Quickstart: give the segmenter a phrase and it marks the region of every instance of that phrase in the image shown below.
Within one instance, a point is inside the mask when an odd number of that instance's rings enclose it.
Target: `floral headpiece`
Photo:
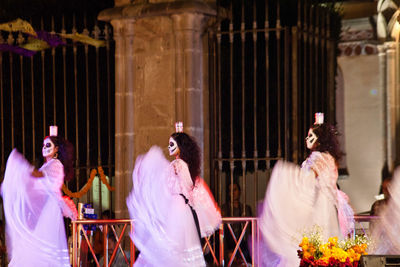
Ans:
[[[176,132],[181,133],[183,132],[183,122],[176,122],[175,124],[175,128]]]
[[[324,113],[322,113],[318,112],[320,113],[315,113],[315,120],[314,124],[323,124],[324,122]]]

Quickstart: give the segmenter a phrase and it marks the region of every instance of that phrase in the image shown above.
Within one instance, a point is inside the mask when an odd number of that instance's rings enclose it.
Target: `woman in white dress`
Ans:
[[[371,237],[372,243],[368,250],[368,254],[389,255],[396,255],[400,254],[400,238],[399,234],[400,230],[400,167],[397,167],[387,189],[389,193],[390,197],[387,202],[378,213],[379,219],[376,221],[371,229]]]
[[[57,136],[49,136],[44,139],[42,152],[45,162],[39,170],[35,169],[15,148],[11,153],[7,162],[5,177],[1,187],[6,221],[7,246],[9,266],[44,266],[48,267],[59,266],[70,266],[63,216],[64,215],[76,220],[76,210],[71,209],[62,197],[61,190],[64,179],[71,179],[73,175],[73,148],[70,143]]]
[[[264,262],[268,262],[267,266],[299,266],[300,260],[297,255],[298,246],[304,233],[316,225],[322,228],[324,238],[336,236],[345,237],[353,231],[354,227],[353,211],[348,202],[347,196],[337,188],[338,170],[337,171],[338,162],[342,154],[336,137],[337,133],[336,129],[332,126],[323,122],[323,118],[318,117],[320,113],[316,113],[316,122],[309,130],[306,142],[307,147],[311,152],[310,156],[305,160],[300,168],[292,163],[280,161],[274,167],[265,197],[263,212],[260,217],[260,226],[268,250],[264,254]]]
[[[164,156],[161,148],[154,146],[144,155],[139,156],[136,161],[133,176],[133,189],[127,200],[127,204],[131,218],[135,220],[135,226],[132,238],[140,253],[134,266],[206,266],[199,238],[210,235],[218,228],[221,222],[220,212],[205,182],[199,177],[200,171],[200,150],[193,138],[183,132],[176,132],[169,138],[169,153],[177,158],[170,163]]]

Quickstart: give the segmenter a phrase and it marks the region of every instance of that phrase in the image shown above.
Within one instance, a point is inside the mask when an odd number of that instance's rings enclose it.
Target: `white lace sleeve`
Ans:
[[[334,158],[328,153],[313,152],[310,157],[311,164],[311,168],[317,173],[318,177],[319,187],[321,191],[325,193],[336,207],[338,212],[338,218],[341,231],[342,235],[346,236],[351,233],[354,229],[354,212],[348,202],[348,198],[346,194],[338,189],[337,186],[338,173],[336,164]]]
[[[177,160],[172,161],[170,165],[170,174],[168,179],[168,183],[169,187],[173,193],[178,194],[183,194],[189,200],[189,204],[193,207],[193,195],[192,197],[193,184],[187,163],[180,159],[175,159]]]
[[[222,221],[220,210],[217,203],[216,203],[212,194],[210,190],[204,180],[199,177],[196,182],[196,185],[193,190],[193,200],[194,208],[198,217],[199,221],[200,229],[202,237],[208,236],[214,233],[214,231],[218,228]]]
[[[61,194],[60,190],[64,181],[64,168],[62,162],[57,159],[53,159],[43,165],[40,169],[40,171],[44,173],[46,186],[51,190],[57,193],[59,192],[61,196]]]

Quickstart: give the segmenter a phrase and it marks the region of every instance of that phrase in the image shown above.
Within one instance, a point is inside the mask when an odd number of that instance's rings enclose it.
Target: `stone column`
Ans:
[[[138,155],[146,152],[153,145],[157,145],[163,148],[166,155],[169,135],[174,131],[174,122],[183,121],[184,125],[184,131],[191,135],[195,136],[202,150],[207,146],[204,135],[204,118],[208,116],[207,94],[203,87],[203,66],[203,48],[202,44],[205,25],[208,19],[216,15],[216,11],[205,1],[196,0],[176,1],[151,0],[147,1],[135,1],[131,4],[126,0],[118,0],[115,8],[102,11],[99,15],[100,20],[110,21],[114,28],[115,48],[115,69],[116,85],[115,102],[116,106],[115,137],[115,210],[118,218],[128,217],[125,200],[131,188],[131,177],[135,159]]]
[[[382,92],[382,104],[383,110],[382,115],[383,113],[382,124],[383,134],[382,138],[383,142],[383,156],[384,156],[383,160],[385,164],[388,164],[388,132],[387,123],[388,119],[387,100],[386,74],[386,49],[384,45],[379,45],[378,47],[379,67],[380,81],[379,79],[380,85],[380,89]]]
[[[185,132],[195,137],[198,140],[200,148],[204,148],[203,138],[204,140],[203,103],[203,87],[202,80],[203,78],[202,51],[203,53],[201,35],[203,31],[203,25],[205,18],[203,14],[189,13],[173,14],[172,16],[175,46],[175,121],[183,121]]]
[[[395,44],[396,43],[392,42],[385,43],[386,53],[386,108],[387,106],[386,113],[387,117],[386,121],[387,137],[387,153],[388,165],[389,171],[393,171],[395,163],[396,157],[396,124],[397,120],[396,115],[396,105],[397,107],[396,98],[396,61],[395,63],[396,57]]]
[[[131,187],[132,164],[129,164],[134,161],[133,150],[129,149],[129,145],[133,143],[134,123],[133,116],[134,112],[133,105],[133,63],[132,59],[133,39],[133,20],[112,20],[111,23],[114,29],[115,51],[115,107],[116,105],[115,115],[115,178],[114,182],[116,190],[115,199],[115,211],[117,218],[127,217],[125,205],[125,199],[128,193],[127,189]]]

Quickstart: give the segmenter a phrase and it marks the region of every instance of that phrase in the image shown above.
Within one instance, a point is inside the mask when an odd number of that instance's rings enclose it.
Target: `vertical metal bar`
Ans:
[[[103,242],[104,246],[103,248],[104,252],[103,261],[103,265],[104,267],[108,266],[108,260],[109,262],[108,255],[108,224],[105,224],[104,227],[103,237],[104,243]]]
[[[220,252],[219,250],[220,258],[220,266],[225,266],[224,263],[224,222],[222,222],[219,227],[219,234]]]
[[[291,69],[292,77],[292,91],[291,95],[292,99],[292,110],[291,114],[292,120],[292,137],[291,135],[292,143],[292,158],[293,162],[298,163],[299,159],[298,138],[299,134],[298,125],[299,124],[298,103],[299,99],[298,94],[298,53],[297,55],[298,47],[298,40],[299,42],[298,33],[298,27],[293,25],[292,30],[292,71]]]
[[[277,89],[277,122],[278,128],[277,126],[278,138],[278,157],[282,157],[282,140],[281,136],[282,132],[281,125],[281,91],[281,63],[280,65],[281,57],[281,32],[280,32],[282,29],[280,23],[280,16],[279,14],[280,10],[279,1],[277,4],[277,24],[276,28],[277,28],[276,32],[277,40]]]
[[[73,43],[73,56],[74,78],[74,87],[75,109],[75,153],[76,165],[75,163],[76,169],[76,191],[79,191],[80,182],[79,155],[79,119],[78,98],[77,69],[77,46],[74,40]],[[73,15],[73,25],[72,32],[74,35],[77,31],[76,28],[75,15]]]
[[[256,257],[255,252],[256,250],[255,243],[256,245],[255,240],[256,229],[255,226],[255,219],[251,219],[251,234],[252,238],[251,242],[252,252],[252,266],[255,266],[256,262]],[[258,246],[258,243],[257,244]]]
[[[57,121],[56,117],[57,111],[56,113],[57,108],[57,104],[56,89],[56,65],[55,52],[56,52],[54,47],[53,46],[51,50],[52,58],[52,77],[53,95],[53,125],[57,125]],[[54,18],[52,15],[51,20],[52,34],[55,34],[54,23]]]
[[[245,103],[246,103],[245,84],[245,23],[244,0],[242,1],[242,5],[241,38],[242,50],[241,54],[242,78],[242,113],[242,150],[241,154],[242,158],[241,162],[242,168],[242,185],[243,199],[242,204],[243,202],[243,209],[245,213],[246,211],[246,183],[246,159],[245,161],[246,155],[246,150],[245,141],[246,131],[245,122],[246,118],[245,116],[246,112],[246,108]]]
[[[302,127],[303,129],[302,135],[304,138],[304,134],[306,134],[307,128],[309,124],[308,117],[308,107],[309,109],[307,98],[308,100],[309,91],[307,75],[308,57],[308,8],[307,10],[308,4],[308,0],[305,0],[305,2],[303,8],[304,19],[303,20],[303,30],[302,28],[303,34],[303,70],[302,74],[303,80],[303,93],[304,91],[303,100],[303,111],[304,115]],[[306,154],[306,149],[303,149],[303,158],[305,158]]]
[[[234,160],[233,141],[234,136],[233,135],[233,24],[232,19],[229,24],[229,31],[230,53],[230,151],[229,155],[230,159],[230,184],[233,185]],[[233,216],[233,186],[231,186],[230,194],[231,196],[230,201],[231,213],[230,211],[232,218]],[[231,9],[232,11],[232,6]]]
[[[313,90],[314,82],[313,71],[314,67],[313,60],[314,48],[313,50],[314,34],[314,29],[313,25],[312,20],[314,14],[312,5],[310,5],[309,18],[309,28],[308,26],[309,32],[309,71],[308,75],[309,83],[309,95],[308,99],[309,107],[309,111],[308,113],[310,121],[312,122],[313,114],[314,110],[313,99],[313,95],[314,91]]]
[[[210,113],[211,114],[212,121],[210,124],[210,162],[210,174],[211,176],[210,185],[212,185],[212,191],[219,187],[218,186],[216,178],[216,164],[215,160],[217,151],[216,149],[217,139],[216,141],[217,135],[215,134],[217,127],[217,114],[216,109],[217,105],[216,90],[216,54],[215,47],[216,49],[215,35],[215,31],[208,31],[209,63],[209,69],[210,77],[209,86],[211,109]],[[216,193],[216,191],[213,192]]]
[[[314,7],[315,11],[315,24],[314,31],[315,29],[314,42],[314,57],[313,55],[314,61],[314,69],[312,72],[314,73],[313,76],[315,78],[314,85],[314,100],[313,102],[316,108],[314,112],[321,111],[321,107],[322,108],[320,104],[322,99],[319,97],[321,97],[319,87],[318,88],[319,82],[319,77],[318,77],[320,73],[318,69],[319,69],[319,37],[319,20],[320,22],[319,15],[319,9],[318,7]]]
[[[68,133],[68,129],[67,102],[67,79],[66,68],[67,70],[66,63],[66,46],[62,46],[63,67],[63,92],[64,100],[63,98],[64,104],[64,138],[67,139]],[[62,17],[62,29],[61,31],[64,35],[66,32],[65,27],[64,14]],[[67,42],[65,41],[67,40],[63,39],[64,42]]]
[[[253,112],[254,134],[254,150],[253,154],[254,158],[254,196],[254,207],[258,206],[257,205],[258,195],[258,163],[257,132],[257,76],[257,32],[256,9],[256,1],[253,1],[253,35],[252,33],[253,41],[253,94],[254,92],[253,99]],[[244,208],[245,211],[245,205]]]
[[[266,0],[265,3],[265,23],[264,21],[265,29],[265,79],[266,101],[266,107],[265,105],[266,113],[266,158],[270,158],[270,135],[269,108],[270,108],[269,103],[270,96],[269,95],[269,41],[269,16],[268,12],[269,12],[268,4],[269,4],[268,0]],[[268,170],[270,167],[270,160],[266,160],[266,169]]]
[[[31,57],[30,59],[31,79],[31,100],[32,110],[31,114],[32,124],[32,140],[33,162],[36,162],[36,152],[35,154],[36,148],[36,136],[35,117],[35,95],[34,76],[34,57]]]
[[[290,78],[289,71],[289,63],[290,65],[289,58],[290,52],[289,48],[290,42],[289,40],[290,36],[290,29],[289,27],[285,27],[284,32],[284,56],[283,54],[284,60],[284,90],[283,94],[284,108],[284,126],[285,148],[285,157],[286,159],[290,159],[290,143],[289,120],[289,103],[290,99],[289,90],[289,76]]]
[[[218,109],[218,166],[219,170],[218,174],[220,183],[219,190],[219,194],[220,206],[222,203],[222,176],[220,176],[222,169],[223,164],[222,159],[222,144],[221,129],[222,125],[221,114],[222,113],[221,106],[221,98],[222,100],[221,93],[221,27],[222,26],[218,25],[217,39],[218,49],[218,104],[219,102]]]
[[[133,267],[133,265],[135,261],[135,247],[133,242],[131,238],[130,240],[130,267]],[[133,237],[134,233],[134,225],[132,220],[130,223],[131,228],[130,226],[130,236]]]
[[[211,50],[211,54],[212,60],[210,60],[210,64],[212,67],[211,76],[213,81],[209,83],[212,91],[213,115],[212,119],[213,119],[212,123],[213,127],[210,131],[212,143],[210,149],[210,158],[211,156],[210,165],[210,172],[212,180],[210,181],[213,186],[212,190],[218,202],[221,202],[218,198],[218,194],[219,182],[217,178],[218,177],[217,160],[216,162],[218,152],[217,148],[218,142],[218,133],[217,135],[218,124],[217,115],[218,117],[217,106],[218,101],[217,94],[217,70],[218,72],[217,63],[217,58],[216,32],[213,26],[209,35],[210,36],[209,41],[210,46]]]
[[[78,260],[77,259],[77,253],[78,252],[77,245],[77,234],[78,236],[77,229],[77,223],[76,221],[72,221],[72,256],[72,263],[73,267],[77,267]]]
[[[4,99],[3,92],[4,88],[3,81],[3,52],[0,52],[0,112],[1,118],[4,118]],[[1,130],[1,170],[0,170],[2,173],[5,169],[5,150],[4,146],[5,142],[4,133],[4,120],[2,119],[0,120]]]
[[[320,30],[320,39],[319,37],[320,43],[320,51],[319,49],[320,57],[320,66],[322,66],[320,84],[320,86],[322,94],[321,98],[323,99],[323,103],[326,103],[327,98],[326,85],[326,55],[325,51],[326,31],[325,19],[327,14],[325,11],[325,9],[321,9]],[[324,104],[323,107],[325,106]]]
[[[328,100],[328,108],[330,115],[329,117],[334,118],[335,106],[334,98],[335,94],[334,82],[335,76],[335,47],[334,40],[331,40],[330,32],[328,29],[327,34],[327,84]],[[328,16],[327,24],[327,28],[331,30],[331,25],[332,15]]]
[[[21,122],[22,142],[22,152],[25,156],[26,149],[25,148],[25,108],[24,89],[24,81],[23,60],[23,56],[21,55],[19,56],[20,70],[20,83],[21,103]],[[24,42],[25,38],[23,36],[21,32],[19,32],[17,40],[17,44],[20,45]]]
[[[46,130],[47,126],[46,117],[46,104],[45,106],[46,100],[46,94],[45,69],[45,52],[43,49],[41,52],[41,60],[42,80],[42,100],[43,106],[42,104],[43,110],[43,137],[46,136],[47,131]],[[41,30],[44,30],[44,26],[43,17],[41,17]]]
[[[95,48],[96,62],[96,92],[97,96],[96,97],[97,125],[97,147],[98,151],[97,156],[97,165],[100,166],[102,165],[101,156],[101,148],[100,117],[100,85],[99,74],[100,76],[99,67],[99,48],[97,47]],[[99,213],[101,216],[102,212],[102,184],[99,179]],[[100,31],[96,21],[95,21],[95,25],[94,34],[95,39],[99,39],[99,38]]]
[[[9,56],[10,60],[9,59],[10,68],[9,66],[10,72],[10,98],[11,116],[11,146],[14,147],[15,147],[15,136],[14,132],[15,132],[14,126],[15,128],[14,121],[14,91],[13,72],[13,56],[12,52],[9,52]]]
[[[24,77],[23,64],[24,60],[22,55],[19,56],[20,62],[20,83],[21,89],[20,87],[21,99],[21,116],[22,136],[22,152],[24,156],[26,154],[25,139],[25,107],[24,88]]]
[[[104,31],[106,43],[106,61],[107,83],[107,122],[108,143],[108,158],[109,174],[111,174],[112,156],[112,148],[111,127],[111,113],[112,115],[111,108],[111,94],[110,67],[110,30],[108,25],[106,24],[104,28]],[[112,207],[112,197],[110,197],[109,200],[109,207]]]
[[[84,45],[85,59],[85,65],[86,87],[86,177],[89,177],[90,173],[90,138],[90,106],[91,106],[89,100],[90,95],[89,92],[89,70],[88,49],[88,45],[86,44]],[[84,17],[84,27],[83,34],[89,36],[89,32],[87,28],[86,18],[86,14]],[[88,202],[91,202],[91,195],[89,190],[88,193]]]
[[[261,240],[260,235],[260,230],[259,223],[258,219],[256,219],[257,227],[257,248],[256,246],[257,250],[256,248],[257,253],[256,251],[257,255],[257,262],[260,262],[260,244]]]

